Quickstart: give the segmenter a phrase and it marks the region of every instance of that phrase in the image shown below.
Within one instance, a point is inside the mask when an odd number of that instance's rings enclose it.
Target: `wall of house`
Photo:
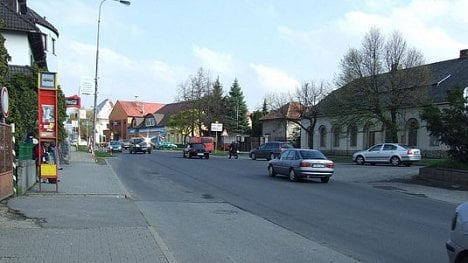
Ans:
[[[357,133],[355,146],[351,144],[351,136],[347,126],[341,126],[339,134],[335,136],[332,118],[320,117],[317,121],[314,131],[314,149],[318,149],[329,155],[351,155],[356,151],[366,149],[375,144],[385,142],[385,127],[378,121],[372,120],[365,124],[357,124]],[[405,111],[399,122],[400,129],[398,133],[398,143],[406,144],[421,149],[423,157],[436,158],[445,157],[447,148],[445,145],[438,143],[436,139],[432,138],[426,128],[427,124],[419,118],[419,110],[413,109]],[[302,130],[301,143],[301,147],[307,147],[308,143],[308,139],[304,130]],[[325,127],[325,132],[321,135],[322,127]],[[412,123],[414,123],[414,131],[410,128]],[[304,125],[309,124],[305,120]]]
[[[22,33],[5,32],[1,34],[5,37],[5,46],[11,58],[9,62],[10,65],[27,66],[31,66],[32,58],[32,53],[30,48],[29,41],[27,35]]]
[[[129,118],[118,101],[114,106],[110,114],[109,115],[109,126],[110,130],[114,133],[114,139],[127,139],[128,137],[127,131],[128,125],[131,121],[131,117],[130,116]]]
[[[47,36],[47,46],[45,50],[47,59],[47,66],[49,71],[52,72],[59,72],[57,50],[58,44],[58,37],[54,32],[47,28],[38,24],[35,25],[40,29],[40,30],[43,34]]]
[[[108,129],[110,112],[111,114],[112,110],[112,104],[108,99],[105,104],[97,114],[96,128],[97,132],[96,139],[97,142],[106,142],[110,140],[110,138],[108,138],[104,135],[104,131]]]
[[[262,122],[263,135],[269,138],[269,140],[286,140],[286,122],[282,120],[278,121],[279,120],[266,120]]]

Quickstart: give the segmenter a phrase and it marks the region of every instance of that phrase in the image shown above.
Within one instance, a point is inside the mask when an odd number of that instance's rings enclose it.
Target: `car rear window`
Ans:
[[[300,151],[301,155],[303,159],[327,159],[321,152],[317,151]]]
[[[281,147],[284,148],[295,148],[290,144],[285,143],[284,145],[283,143]]]
[[[202,144],[194,144],[190,147],[192,148],[197,149],[203,149],[206,147]]]

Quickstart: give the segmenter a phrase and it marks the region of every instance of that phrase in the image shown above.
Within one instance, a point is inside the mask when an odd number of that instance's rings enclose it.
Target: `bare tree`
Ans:
[[[359,122],[364,122],[374,119],[383,123],[387,131],[385,140],[398,141],[399,118],[403,116],[406,109],[420,105],[426,100],[425,88],[429,75],[424,64],[423,54],[414,48],[408,48],[407,44],[399,32],[394,32],[387,41],[377,28],[372,28],[365,36],[360,49],[351,48],[341,61],[341,71],[337,83],[341,88],[333,92],[325,101],[323,110],[334,115],[340,124],[349,124]]]
[[[326,83],[322,82],[318,84],[312,81],[303,83],[300,87],[297,87],[293,94],[271,94],[268,99],[272,113],[277,115],[281,119],[295,123],[303,130],[306,132],[308,140],[308,147],[313,149],[313,131],[314,131],[319,111],[318,104],[327,94],[329,90],[329,87]]]

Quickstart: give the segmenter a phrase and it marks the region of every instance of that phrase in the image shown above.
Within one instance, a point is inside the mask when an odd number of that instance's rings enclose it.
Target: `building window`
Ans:
[[[333,146],[335,147],[339,147],[340,145],[340,135],[341,131],[340,127],[334,127],[333,130]]]
[[[348,128],[348,133],[350,145],[352,147],[356,147],[357,145],[357,128],[356,124],[351,124]]]
[[[319,127],[320,138],[319,142],[320,147],[326,147],[326,136],[327,132],[326,127],[322,125],[322,126]]]
[[[52,54],[56,55],[54,54],[56,54],[55,52],[56,44],[55,46],[56,42],[56,41],[53,37],[52,40]]]
[[[153,118],[148,118],[146,119],[145,120],[145,126],[148,127],[155,126],[155,119]]]
[[[407,123],[407,144],[410,146],[417,146],[418,137],[418,133],[419,125],[416,119],[409,119]]]
[[[48,51],[47,35],[46,34],[42,34],[42,38],[44,51]]]

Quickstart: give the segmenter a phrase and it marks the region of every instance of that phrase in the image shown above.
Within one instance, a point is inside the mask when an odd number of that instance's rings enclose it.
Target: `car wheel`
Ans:
[[[151,154],[151,150],[150,150],[146,152],[149,154]]]
[[[364,159],[363,156],[359,155],[360,156],[357,156],[355,160],[356,164],[361,165],[365,164],[364,163]]]
[[[268,170],[270,178],[271,177],[275,177],[277,173],[275,172],[274,168],[270,165],[269,167],[268,165]]]
[[[393,156],[392,158],[391,156],[390,162],[392,166],[398,166],[400,165],[400,161],[399,157],[395,156]]]
[[[187,158],[186,153],[185,155],[185,151],[183,154],[183,158]]]
[[[325,178],[321,178],[321,182],[324,183],[328,183],[330,178],[328,177],[323,177]]]
[[[293,182],[297,181],[297,179],[294,169],[290,169],[289,176],[289,180]]]
[[[251,159],[253,160],[257,160],[256,159],[255,153],[252,153],[251,155]]]
[[[205,158],[208,159],[209,159],[209,154],[205,155]]]

